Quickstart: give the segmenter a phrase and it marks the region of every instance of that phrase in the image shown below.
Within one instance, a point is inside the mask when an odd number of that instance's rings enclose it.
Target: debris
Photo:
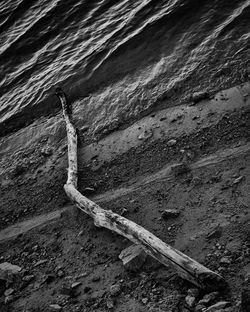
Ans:
[[[171,147],[175,145],[176,145],[177,141],[174,139],[172,139],[168,141],[167,144],[170,148]]]
[[[211,292],[213,293],[206,294],[198,303],[198,305],[206,305],[206,306],[212,303],[213,303],[214,300],[218,297],[219,293],[217,292]]]
[[[208,308],[207,308],[206,312],[219,312],[220,309],[223,309],[231,305],[230,302],[225,301],[221,301],[213,305]]]
[[[140,245],[132,245],[122,251],[119,256],[119,259],[121,259],[125,268],[130,271],[138,271],[144,263],[146,259],[147,256],[144,250],[143,249]]]
[[[36,267],[41,265],[47,262],[49,260],[46,259],[42,259],[44,260],[38,260],[40,261],[36,262],[34,266]]]
[[[144,305],[146,305],[148,303],[148,299],[146,298],[144,298],[141,300]]]
[[[22,281],[29,282],[34,279],[34,275],[27,275],[23,277],[22,280]]]
[[[239,176],[238,178],[234,179],[233,183],[234,185],[239,183],[243,180],[243,176]]]
[[[206,307],[203,305],[198,304],[195,308],[195,312],[205,312],[206,311]]]
[[[165,210],[164,210],[161,216],[164,219],[175,218],[179,216],[180,215],[180,211],[176,209],[167,209]]]

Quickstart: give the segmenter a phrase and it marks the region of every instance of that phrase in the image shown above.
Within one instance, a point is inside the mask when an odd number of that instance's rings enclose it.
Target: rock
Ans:
[[[164,210],[161,216],[164,219],[175,218],[179,216],[180,215],[180,211],[179,211],[176,209],[168,209]]]
[[[207,91],[198,91],[200,92],[195,92],[191,95],[191,99],[193,102],[195,104],[205,99],[208,99],[209,97],[209,95]]]
[[[230,302],[225,301],[221,301],[213,305],[208,308],[207,308],[206,312],[219,312],[220,310],[225,308],[231,305]]]
[[[231,261],[229,257],[222,257],[220,260],[220,264],[223,265],[230,265],[231,263]]]
[[[172,139],[168,141],[167,144],[170,148],[171,147],[175,145],[176,145],[177,141],[174,139]]]
[[[14,289],[12,288],[7,289],[4,293],[5,296],[7,297],[11,295],[12,293],[13,295]]]
[[[111,296],[116,296],[121,292],[121,288],[120,284],[115,284],[110,287],[110,292]]]
[[[144,298],[141,300],[144,305],[146,305],[148,303],[148,299],[146,298]]]
[[[62,311],[62,307],[60,305],[56,304],[51,304],[49,307],[51,311]]]
[[[119,256],[119,259],[121,259],[125,268],[130,271],[137,271],[141,268],[144,263],[146,259],[147,255],[143,249],[140,245],[132,245],[122,251]]]
[[[113,300],[109,298],[107,301],[106,305],[108,309],[113,309],[114,308],[114,304]]]
[[[72,289],[76,289],[78,287],[83,283],[81,282],[76,282],[72,283],[71,287]]]
[[[52,155],[53,153],[53,149],[49,147],[44,147],[43,149],[42,147],[41,154],[41,155],[46,156],[46,157]]]
[[[21,272],[22,268],[16,265],[14,265],[8,262],[2,262],[4,263],[0,263],[0,280],[7,281],[13,281],[14,277],[15,276]]]
[[[57,276],[59,277],[63,277],[64,275],[64,271],[60,269],[60,270],[57,271]]]
[[[145,130],[145,131],[141,133],[138,137],[139,140],[147,140],[148,139],[153,135],[152,130]]]
[[[215,300],[219,295],[219,293],[217,292],[213,292],[208,294],[207,294],[197,303],[200,305],[206,305],[206,306],[214,302]]]
[[[190,295],[188,295],[185,297],[185,301],[188,306],[188,307],[193,308],[195,304],[196,300],[196,298]]]

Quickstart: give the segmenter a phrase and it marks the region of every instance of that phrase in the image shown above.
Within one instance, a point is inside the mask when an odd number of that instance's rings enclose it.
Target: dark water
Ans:
[[[235,83],[240,79],[248,65],[250,30],[250,1],[216,0],[175,0],[170,1],[156,0],[101,0],[2,0],[0,8],[0,130],[2,135],[28,124],[43,115],[54,114],[58,112],[58,102],[53,93],[54,85],[61,85],[69,95],[70,99],[75,102],[75,110],[79,118],[91,123],[93,128],[101,128],[111,122],[122,122],[138,116],[144,111],[172,98],[177,89],[179,95],[191,89],[214,88]]]

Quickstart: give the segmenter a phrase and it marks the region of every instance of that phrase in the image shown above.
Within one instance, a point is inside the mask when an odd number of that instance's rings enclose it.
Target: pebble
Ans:
[[[172,139],[168,141],[167,144],[170,148],[171,147],[175,145],[176,145],[177,141],[174,139]]]
[[[49,306],[51,311],[61,311],[62,309],[62,307],[60,305],[56,304],[52,304]]]
[[[72,282],[71,288],[74,289],[81,285],[83,283],[81,282],[74,282],[73,284]]]
[[[188,295],[185,297],[185,301],[188,306],[188,307],[193,308],[195,304],[196,300],[196,298],[190,295]]]
[[[110,287],[110,292],[111,296],[116,296],[121,292],[121,288],[120,284],[115,284],[111,286]]]
[[[108,309],[113,309],[114,307],[114,303],[112,299],[108,299],[106,305]]]
[[[230,258],[226,257],[222,257],[220,260],[220,264],[225,265],[230,265],[231,263],[231,262]]]
[[[146,140],[150,138],[153,134],[151,130],[149,131],[146,130],[138,136],[138,139],[141,140]]]
[[[12,288],[7,289],[4,293],[5,296],[7,297],[11,295],[12,293],[13,295],[14,289]]]
[[[148,299],[146,298],[144,298],[140,301],[142,301],[142,303],[146,305],[148,303]]]

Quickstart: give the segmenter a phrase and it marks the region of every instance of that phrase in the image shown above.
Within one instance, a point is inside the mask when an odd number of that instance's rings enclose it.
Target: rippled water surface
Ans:
[[[160,105],[170,105],[171,101],[191,89],[196,90],[204,88],[215,89],[221,86],[233,84],[244,78],[244,71],[248,67],[250,27],[250,1],[206,0],[140,0],[101,0],[6,0],[1,2],[0,11],[0,129],[2,135],[19,127],[19,128],[44,115],[58,113],[58,102],[53,93],[54,85],[61,85],[74,103],[76,115],[86,122],[91,122],[93,128],[101,128],[114,121],[120,123],[137,117],[145,111]]]

